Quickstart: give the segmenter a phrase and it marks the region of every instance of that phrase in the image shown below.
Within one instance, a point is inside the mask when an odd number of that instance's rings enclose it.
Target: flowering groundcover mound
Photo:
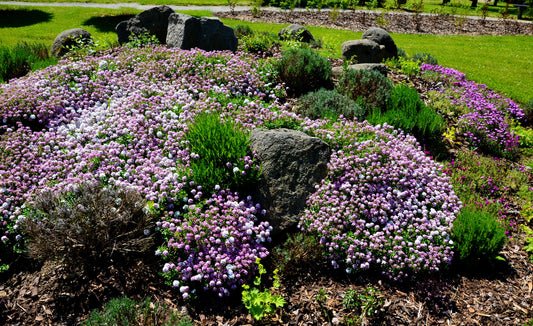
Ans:
[[[488,89],[486,85],[476,83],[467,79],[465,74],[453,69],[435,65],[422,64],[421,69],[425,74],[432,73],[437,75],[439,80],[443,81],[439,88],[433,91],[437,98],[445,103],[446,108],[451,114],[459,116],[458,125],[459,129],[470,143],[471,147],[479,149],[487,153],[500,157],[515,158],[519,153],[519,137],[510,127],[509,119],[513,119],[517,121],[523,120],[525,116],[518,104]]]
[[[399,133],[388,126],[371,126],[366,123],[304,119],[292,113],[278,99],[284,95],[283,85],[277,84],[270,60],[251,55],[222,52],[185,51],[151,47],[91,56],[76,62],[66,61],[0,87],[0,225],[2,253],[22,250],[25,239],[19,228],[37,195],[44,190],[67,191],[82,181],[98,180],[109,186],[133,188],[149,201],[147,207],[160,217],[157,227],[163,234],[165,242],[158,251],[165,261],[162,271],[170,284],[178,288],[183,298],[191,297],[197,289],[210,290],[222,296],[249,280],[254,271],[256,259],[269,255],[265,245],[269,241],[270,227],[261,217],[263,212],[251,197],[244,198],[233,189],[204,189],[192,181],[191,161],[199,156],[191,151],[186,136],[189,127],[200,113],[218,113],[222,120],[230,119],[248,130],[281,121],[291,120],[303,130],[329,142],[334,150],[329,175],[309,200],[309,207],[302,219],[302,229],[319,233],[335,266],[346,265],[348,271],[375,268],[395,279],[427,269],[432,270],[451,259],[449,232],[459,204],[441,167],[424,155],[414,138]],[[4,256],[0,264],[9,263]]]

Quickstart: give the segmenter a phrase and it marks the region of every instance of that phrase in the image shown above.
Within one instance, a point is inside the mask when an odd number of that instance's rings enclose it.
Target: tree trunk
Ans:
[[[471,7],[473,8],[477,7],[478,1],[479,0],[472,0],[472,4]]]

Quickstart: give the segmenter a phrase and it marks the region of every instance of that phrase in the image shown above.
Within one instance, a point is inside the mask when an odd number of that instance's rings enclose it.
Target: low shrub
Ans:
[[[94,310],[81,325],[86,326],[117,325],[128,325],[132,326],[155,325],[169,326],[173,325],[182,326],[193,326],[192,320],[188,316],[182,317],[180,314],[157,302],[154,303],[150,298],[146,298],[144,301],[139,303],[126,297],[120,298],[113,299],[106,303],[101,310]]]
[[[436,65],[438,64],[438,60],[432,54],[428,53],[416,53],[411,56],[411,60],[420,64],[424,63],[427,64],[432,65]]]
[[[279,38],[275,34],[264,32],[259,32],[261,33],[256,33],[245,35],[240,38],[239,47],[243,52],[258,54],[263,53],[269,55],[273,55],[276,47],[280,47]]]
[[[51,57],[46,45],[41,43],[35,43],[19,42],[14,47],[0,46],[0,82],[6,82],[14,78],[22,77],[32,70],[45,67],[52,64],[57,63],[57,60]]]
[[[318,239],[315,235],[299,233],[294,235],[290,235],[283,245],[274,248],[271,254],[271,258],[274,266],[280,270],[281,275],[285,278],[296,276],[304,269],[307,271],[316,267],[318,262],[323,258],[323,248]]]
[[[316,52],[310,49],[302,48],[290,48],[282,52],[281,59],[275,63],[275,68],[281,81],[285,83],[288,95],[298,96],[318,89],[322,87],[328,88],[330,83],[331,71],[331,63],[325,58],[321,56]]]
[[[366,110],[370,111],[374,108],[379,108],[384,109],[390,97],[390,93],[392,88],[392,83],[387,77],[376,71],[360,70],[346,69],[343,73],[337,84],[336,88],[339,93],[345,95],[354,100],[361,98]]]
[[[429,138],[437,139],[442,134],[445,124],[441,116],[434,110],[426,105],[421,101],[417,91],[406,85],[397,85],[392,90],[390,99],[387,105],[387,109],[384,113],[381,109],[374,109],[366,119],[374,125],[386,123],[393,126],[415,135],[418,139]]]
[[[297,103],[298,107],[297,111],[304,116],[314,119],[327,118],[325,117],[336,119],[341,115],[349,119],[353,119],[362,120],[365,115],[365,110],[353,100],[346,96],[340,94],[334,90],[327,90],[323,88],[317,91],[308,93],[299,98]]]
[[[190,124],[186,136],[191,154],[190,166],[192,170],[192,178],[196,185],[200,185],[209,192],[213,190],[216,184],[220,187],[245,192],[250,189],[259,181],[260,167],[254,159],[249,142],[249,133],[242,130],[234,123],[227,121],[222,121],[217,114],[201,114],[195,118],[194,122]]]
[[[367,317],[371,317],[378,313],[380,308],[383,304],[383,301],[381,297],[381,292],[377,290],[373,287],[369,286],[359,293],[352,289],[347,290],[342,304],[347,308],[353,311],[344,317],[344,321],[346,325],[360,325],[368,323]]]
[[[525,121],[527,124],[528,125],[533,126],[533,98],[531,98],[528,103],[524,104],[521,106],[523,111],[525,115]]]
[[[243,37],[253,35],[254,33],[250,26],[246,25],[239,25],[241,24],[237,25],[233,28],[235,35],[238,39],[242,39]]]
[[[131,48],[136,48],[149,46],[160,45],[161,41],[154,35],[149,33],[150,32],[143,32],[145,33],[137,34],[133,33],[128,37],[128,41],[125,45],[126,47]],[[84,48],[91,45],[91,44],[86,45],[87,44],[82,43],[77,45],[77,47],[82,48]]]
[[[82,269],[89,272],[109,264],[109,260],[120,255],[145,252],[152,244],[151,238],[147,236],[150,231],[152,221],[145,208],[146,204],[140,194],[130,188],[117,188],[105,187],[100,183],[93,182],[74,186],[72,190],[58,194],[50,191],[42,193],[36,198],[33,206],[27,212],[23,226],[23,230],[29,237],[29,253],[33,257],[49,260],[57,259],[65,263],[67,267],[72,270]]]
[[[243,285],[242,297],[242,301],[244,305],[248,310],[249,313],[254,319],[259,320],[268,315],[274,313],[277,308],[282,308],[286,303],[285,299],[279,294],[275,295],[270,292],[277,289],[280,287],[278,271],[277,269],[273,271],[273,286],[269,289],[262,286],[263,290],[260,292],[262,275],[266,274],[266,270],[260,262],[259,258],[255,261],[258,266],[258,271],[259,275],[254,278],[253,286],[246,284]]]
[[[502,249],[507,239],[505,232],[505,228],[502,224],[502,222],[498,220],[491,214],[471,206],[465,206],[457,217],[453,224],[452,237],[454,244],[455,259],[461,262],[474,263],[476,259],[487,260],[495,258]]]

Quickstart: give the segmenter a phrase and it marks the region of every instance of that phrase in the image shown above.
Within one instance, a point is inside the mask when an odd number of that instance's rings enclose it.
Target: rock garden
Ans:
[[[276,34],[260,34],[245,26],[229,28],[217,18],[188,16],[164,6],[148,10],[115,26],[120,46],[94,51],[89,33],[75,28],[59,35],[52,49],[60,62],[0,85],[0,323],[7,325],[530,325],[533,321],[532,239],[533,159],[532,103],[518,103],[466,77],[465,73],[442,66],[431,53],[404,54],[384,28],[367,26],[361,38],[342,43],[342,59],[325,58],[314,50],[322,45],[297,19]],[[276,15],[266,10],[262,19]]]

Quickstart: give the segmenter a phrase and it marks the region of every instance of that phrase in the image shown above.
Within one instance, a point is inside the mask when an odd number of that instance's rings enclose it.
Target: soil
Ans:
[[[317,26],[355,31],[364,31],[372,27],[381,27],[391,33],[450,35],[533,35],[533,24],[529,21],[517,20],[509,18],[505,19],[486,19],[471,17],[440,14],[419,14],[400,12],[381,13],[366,11],[337,11],[338,16],[334,19],[333,11],[319,11],[315,10],[305,11],[284,11],[262,10],[259,17],[253,17],[251,10],[246,11],[224,12],[215,13],[219,17],[248,21],[287,24],[297,23],[306,26]]]
[[[502,261],[488,262],[473,262],[468,266],[456,266],[452,269],[429,275],[422,275],[415,280],[393,283],[377,275],[367,274],[348,276],[344,272],[331,269],[325,260],[296,266],[291,274],[281,278],[281,288],[277,290],[287,301],[286,305],[264,320],[256,322],[249,316],[238,295],[222,300],[208,295],[193,303],[185,303],[178,299],[178,293],[165,284],[158,275],[162,263],[149,251],[144,257],[134,257],[127,260],[111,258],[107,266],[90,275],[80,272],[71,272],[59,263],[37,261],[23,256],[13,264],[9,272],[0,274],[0,325],[76,325],[83,321],[93,309],[99,308],[110,299],[125,296],[138,300],[148,297],[154,302],[165,304],[168,308],[189,315],[197,325],[326,325],[349,324],[356,321],[364,325],[523,325],[533,318],[533,266],[524,250],[525,236],[516,225],[511,231],[512,237],[501,253]],[[373,26],[362,24],[363,18],[352,13],[341,13],[336,21],[332,24],[327,13],[293,12],[290,20],[286,14],[264,11],[261,18],[271,22],[297,22],[313,25],[360,30]],[[387,29],[392,32],[413,33],[456,34],[457,30],[432,17],[420,16],[421,22],[418,26],[407,16],[392,15]],[[490,33],[505,34],[532,34],[532,25],[527,23],[477,20],[466,20],[461,30],[468,34]],[[381,302],[370,316],[364,316],[342,304],[347,292],[351,290],[361,293],[370,287],[378,291],[374,297]],[[231,18],[255,20],[250,13],[240,12]],[[422,80],[409,80],[421,91],[429,86]],[[391,71],[390,77],[396,82],[410,78]],[[507,213],[519,224],[524,222],[515,211]],[[374,22],[370,13],[363,20],[369,24]],[[273,263],[265,260],[267,270],[272,271]],[[339,60],[332,60],[334,65],[340,65]],[[510,29],[507,24],[515,24]]]

